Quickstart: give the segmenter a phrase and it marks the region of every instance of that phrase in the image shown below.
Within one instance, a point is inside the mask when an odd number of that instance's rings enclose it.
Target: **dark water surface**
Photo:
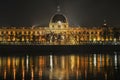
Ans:
[[[75,53],[66,55],[61,53],[61,55],[36,55],[32,56],[28,55],[24,56],[0,56],[0,80],[120,80],[120,71],[119,73],[120,67],[120,52],[116,52],[110,53],[104,52],[106,53],[90,53],[86,54],[82,53],[76,54]]]

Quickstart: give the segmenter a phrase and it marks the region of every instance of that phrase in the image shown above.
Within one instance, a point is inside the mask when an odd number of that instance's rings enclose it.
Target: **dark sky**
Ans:
[[[99,26],[103,24],[104,19],[110,24],[108,25],[113,25],[117,26],[120,25],[120,7],[119,0],[0,0],[0,26],[8,26],[12,25],[17,26],[24,26],[35,25],[48,26],[49,21],[51,17],[56,11],[56,10],[58,3],[61,7],[61,12],[66,15],[68,19],[70,24],[73,25],[80,25],[95,26]]]

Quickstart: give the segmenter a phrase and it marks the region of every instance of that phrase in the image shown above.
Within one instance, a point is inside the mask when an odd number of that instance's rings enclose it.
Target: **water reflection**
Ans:
[[[87,54],[65,55],[54,55],[36,56],[28,56],[30,55],[19,57],[16,56],[0,57],[0,80],[27,80],[49,80],[47,79],[54,80],[52,79],[59,80],[70,80],[68,79],[77,80],[119,80],[119,76],[118,76],[120,73],[119,74],[120,64],[120,55],[116,52],[112,54]]]

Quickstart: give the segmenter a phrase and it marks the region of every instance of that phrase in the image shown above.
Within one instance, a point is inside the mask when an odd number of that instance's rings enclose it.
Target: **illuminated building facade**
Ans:
[[[58,9],[57,13],[54,14],[50,20],[49,25],[49,27],[43,27],[39,26],[35,27],[34,26],[28,27],[18,27],[20,28],[14,27],[1,27],[0,30],[0,44],[15,44],[19,45],[24,44],[32,44],[49,45],[70,45],[87,44],[104,44],[118,43],[119,45],[120,41],[120,29],[115,29],[112,27],[108,27],[105,22],[104,26],[96,27],[86,27],[76,26],[70,27],[67,17],[63,14],[59,12],[61,11]]]

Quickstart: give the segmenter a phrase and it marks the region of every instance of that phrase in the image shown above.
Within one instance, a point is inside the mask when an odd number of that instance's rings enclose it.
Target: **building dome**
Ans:
[[[58,5],[57,9],[57,13],[52,16],[50,20],[49,27],[51,30],[56,30],[67,29],[68,27],[68,22],[67,17],[63,15],[60,11],[60,7]]]
[[[53,16],[52,17],[49,24],[50,29],[60,29],[58,30],[63,29],[67,29],[68,27],[68,23],[67,18],[62,14],[58,13]]]
[[[65,16],[61,14],[55,14],[51,19],[51,23],[55,23],[59,22],[63,23],[67,23],[67,20]]]

